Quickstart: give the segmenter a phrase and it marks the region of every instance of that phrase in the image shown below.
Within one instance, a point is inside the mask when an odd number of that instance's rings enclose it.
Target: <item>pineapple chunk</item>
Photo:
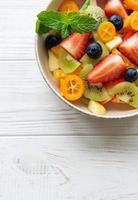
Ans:
[[[99,103],[92,100],[89,102],[89,103],[88,107],[89,111],[95,114],[100,115],[104,115],[106,112],[106,110],[104,106]]]
[[[122,38],[120,36],[116,36],[113,40],[107,43],[106,44],[106,45],[109,50],[110,51],[111,51],[115,48],[119,46],[122,42]]]
[[[54,71],[59,68],[59,61],[57,57],[56,57],[52,51],[48,51],[49,59],[49,67],[50,71]]]

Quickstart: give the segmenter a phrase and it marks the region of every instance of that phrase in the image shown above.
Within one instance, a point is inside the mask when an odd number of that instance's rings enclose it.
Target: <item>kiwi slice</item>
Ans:
[[[86,84],[86,87],[84,93],[84,97],[91,100],[95,101],[99,101],[100,102],[105,101],[110,98],[108,93],[106,89],[104,88],[102,84]]]
[[[63,73],[71,73],[77,69],[80,65],[80,62],[79,62],[73,58],[69,53],[62,48],[60,49],[59,64],[60,68],[65,72]]]
[[[92,64],[94,66],[104,57],[108,55],[109,55],[109,51],[105,45],[103,45],[105,44],[100,41],[96,41],[101,45],[103,52],[100,58],[96,59],[94,59],[90,58],[86,53],[81,59],[80,62],[84,64]]]
[[[110,90],[110,94],[113,95],[117,95],[115,96],[119,97],[119,99],[135,108],[138,108],[138,87],[137,87],[132,83],[127,82],[123,82],[118,84]]]

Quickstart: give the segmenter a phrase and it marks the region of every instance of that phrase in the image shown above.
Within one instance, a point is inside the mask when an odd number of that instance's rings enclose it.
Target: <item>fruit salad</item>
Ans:
[[[37,34],[44,35],[44,46],[45,50],[48,54],[49,62],[49,68],[59,88],[61,95],[67,100],[71,102],[77,101],[81,101],[85,103],[90,112],[92,112],[98,115],[105,115],[108,108],[107,104],[128,104],[132,110],[138,108],[138,0],[110,0],[106,2],[104,6],[100,7],[95,0],[86,0],[80,7],[75,0],[64,0],[57,10],[48,9],[41,12],[37,15],[36,30]]]

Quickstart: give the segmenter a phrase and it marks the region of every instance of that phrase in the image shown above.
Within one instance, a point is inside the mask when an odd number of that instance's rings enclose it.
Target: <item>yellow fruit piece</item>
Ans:
[[[130,15],[124,20],[124,24],[123,28],[126,29],[132,29],[137,31],[138,29],[138,12],[136,11],[135,11],[130,14],[132,15]]]
[[[95,114],[100,115],[104,115],[106,112],[106,110],[104,106],[99,103],[92,100],[89,102],[89,103],[88,107],[89,111]]]
[[[65,77],[67,75],[60,69],[55,70],[53,73],[53,77],[54,75],[55,79],[59,81],[60,79]]]
[[[63,79],[61,79],[60,84],[60,89],[61,93],[67,100],[71,101],[75,101],[79,99],[83,96],[84,90],[84,83],[80,77],[76,75],[68,75]]]
[[[138,1],[136,0],[124,0],[124,2],[126,6],[128,9],[138,11]]]
[[[48,52],[49,59],[48,60],[49,68],[51,72],[56,71],[54,70],[59,69],[59,60],[58,59],[50,49]]]
[[[59,11],[62,12],[68,12],[72,11],[79,12],[79,7],[75,1],[73,0],[64,0],[60,7],[59,6]]]
[[[51,50],[54,54],[55,56],[59,57],[60,53],[60,47],[61,49],[60,45],[58,45],[52,48],[51,49]]]
[[[64,78],[61,78],[59,81],[60,86],[59,90],[60,88],[60,94],[63,96],[62,88],[64,84]]]
[[[122,42],[122,39],[119,35],[117,36],[112,40],[111,41],[106,43],[106,45],[109,50],[110,51],[111,51],[119,46]]]
[[[97,32],[100,39],[104,42],[108,42],[114,39],[115,35],[116,35],[116,31],[115,27],[111,22],[105,21],[101,23],[98,28]]]
[[[137,11],[133,12],[133,13],[131,17],[130,23],[130,27],[134,30],[138,31],[138,11]]]
[[[129,16],[124,20],[124,24],[123,27],[124,29],[129,28],[130,28],[131,15]]]

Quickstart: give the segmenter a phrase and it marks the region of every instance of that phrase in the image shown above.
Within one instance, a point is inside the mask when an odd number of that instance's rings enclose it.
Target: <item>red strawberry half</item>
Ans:
[[[63,41],[63,42],[59,45],[71,54],[75,59],[79,59],[84,55],[89,42],[90,36],[92,36],[88,33],[81,34],[79,33],[73,33],[73,34],[69,36],[69,37],[64,40]]]
[[[119,78],[124,72],[126,70],[126,66],[122,58],[118,55],[114,54],[110,54],[102,59],[88,75],[88,81],[92,83],[102,83],[112,81]]]
[[[122,39],[124,40],[122,41],[125,41],[132,36],[135,32],[132,30],[127,30],[129,31],[125,32]]]
[[[119,78],[121,79],[117,79],[113,81],[105,83],[104,86],[106,89],[110,89],[117,85],[118,84],[125,81],[123,78]]]
[[[132,36],[123,42],[119,47],[120,52],[126,56],[130,61],[136,65],[138,65],[138,32],[134,34],[132,35],[134,36]]]
[[[111,16],[115,14],[116,14],[122,17],[122,18],[126,18],[128,15],[121,1],[119,0],[109,0],[105,6],[105,8],[104,8],[106,16],[110,17]]]

